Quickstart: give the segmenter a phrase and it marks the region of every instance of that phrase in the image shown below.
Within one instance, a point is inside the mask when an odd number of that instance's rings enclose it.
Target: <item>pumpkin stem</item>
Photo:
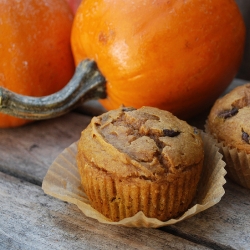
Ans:
[[[4,88],[0,87],[0,112],[13,116],[26,119],[37,120],[48,119],[62,115],[70,111],[80,105],[84,102],[91,99],[105,98],[106,96],[105,79],[99,71],[95,62],[91,60],[83,60],[77,67],[74,75],[67,85],[59,91],[50,95],[42,97],[31,97],[17,94]]]

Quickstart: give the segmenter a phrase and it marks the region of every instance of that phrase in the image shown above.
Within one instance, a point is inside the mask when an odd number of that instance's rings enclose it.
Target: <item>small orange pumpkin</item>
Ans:
[[[242,17],[234,0],[146,0],[142,1],[104,0],[86,0],[81,3],[76,14],[73,26],[71,41],[76,65],[86,57],[96,61],[99,69],[107,80],[107,98],[100,101],[108,110],[116,108],[122,105],[138,108],[144,105],[153,106],[170,111],[182,118],[190,117],[209,107],[235,77],[242,58],[245,36],[245,27]]]
[[[51,94],[59,90],[66,85],[71,78],[75,69],[74,62],[70,45],[70,36],[73,19],[73,15],[66,1],[58,0],[27,0],[23,1],[11,0],[0,0],[0,56],[1,60],[0,69],[0,86],[8,89],[19,94],[30,96],[43,96]],[[29,121],[4,114],[0,114],[0,127],[11,127],[23,125]]]

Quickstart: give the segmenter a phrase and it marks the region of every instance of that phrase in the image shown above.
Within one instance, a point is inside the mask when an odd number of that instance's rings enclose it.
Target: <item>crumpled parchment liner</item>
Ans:
[[[42,187],[45,193],[61,200],[77,205],[80,210],[87,216],[98,220],[99,222],[116,225],[121,225],[129,227],[148,227],[155,228],[174,224],[205,210],[214,205],[220,201],[225,192],[223,186],[226,182],[224,177],[226,173],[225,168],[225,163],[222,159],[222,155],[218,152],[218,148],[214,139],[205,133],[202,132],[202,136],[204,143],[205,158],[203,170],[196,197],[191,208],[178,218],[165,221],[161,221],[157,219],[146,217],[141,211],[132,217],[126,218],[118,222],[113,222],[91,207],[87,197],[81,185],[80,177],[76,163],[77,142],[73,143],[70,147],[66,148],[55,160],[50,167],[43,181]]]

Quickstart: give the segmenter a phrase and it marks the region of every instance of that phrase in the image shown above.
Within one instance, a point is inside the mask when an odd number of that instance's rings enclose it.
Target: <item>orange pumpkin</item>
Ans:
[[[58,0],[27,0],[23,1],[15,0],[0,0],[0,56],[1,60],[0,69],[0,86],[1,86],[19,94],[31,96],[42,96],[51,94],[59,90],[68,83],[72,76],[75,68],[70,43],[70,36],[73,19],[73,15],[66,1]],[[22,125],[29,121],[9,116],[4,114],[0,114],[0,127],[12,127]]]
[[[107,98],[101,101],[105,108],[110,109],[118,108],[121,104],[138,108],[144,105],[153,106],[170,111],[182,118],[190,117],[209,107],[235,77],[242,58],[245,36],[245,28],[242,17],[234,0],[146,0],[142,1],[104,0],[86,0],[81,3],[76,14],[73,26],[71,40],[73,52],[76,64],[87,57],[96,61],[99,69],[107,80]]]

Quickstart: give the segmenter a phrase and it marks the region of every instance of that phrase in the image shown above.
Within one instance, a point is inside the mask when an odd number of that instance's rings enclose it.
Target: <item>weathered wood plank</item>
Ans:
[[[57,155],[72,143],[79,139],[81,131],[85,128],[91,119],[89,116],[85,116],[75,113],[70,113],[65,116],[54,119],[36,122],[22,127],[9,129],[0,129],[0,171],[16,176],[40,185],[49,167]]]
[[[250,191],[235,184],[228,180],[225,186],[226,193],[218,204],[207,210],[187,220],[168,228],[164,228],[165,231],[170,232],[183,237],[187,237],[195,242],[202,242],[207,245],[213,247],[213,249],[225,249],[246,250],[250,250]]]
[[[80,249],[118,249],[172,249],[189,250],[198,249],[203,250],[210,249],[205,247],[161,231],[154,229],[129,228],[113,226],[99,223],[92,219],[86,217],[80,212],[76,206],[72,205],[50,197],[44,194],[40,187],[4,174],[0,173],[0,249],[5,250],[20,249],[24,250],[49,249],[57,250]]]

